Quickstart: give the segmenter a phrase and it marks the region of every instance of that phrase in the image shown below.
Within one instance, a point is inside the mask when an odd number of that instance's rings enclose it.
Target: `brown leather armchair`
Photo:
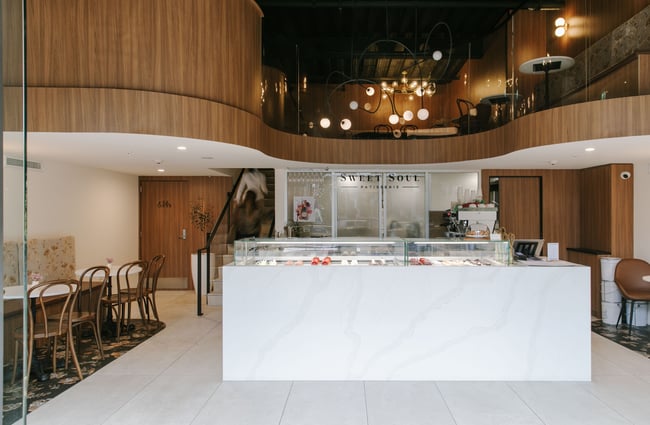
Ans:
[[[623,301],[617,322],[617,327],[622,318],[628,303],[630,304],[630,311],[628,327],[630,332],[633,323],[634,303],[638,301],[650,301],[650,283],[643,280],[643,276],[650,275],[650,263],[640,259],[628,258],[618,262],[616,266],[614,279],[623,297]]]

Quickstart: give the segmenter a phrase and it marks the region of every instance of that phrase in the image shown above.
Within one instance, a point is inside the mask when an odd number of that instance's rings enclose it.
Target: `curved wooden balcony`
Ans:
[[[425,164],[454,162],[489,158],[528,148],[587,140],[650,134],[650,95],[602,100],[559,107],[524,116],[493,130],[469,135],[426,139],[369,140],[359,139],[331,139],[303,136],[281,132],[265,125],[258,116],[232,106],[193,97],[146,91],[115,89],[29,87],[27,100],[29,109],[28,130],[38,132],[99,132],[128,133],[183,137],[223,142],[255,149],[273,157],[295,161],[334,164]],[[5,118],[8,131],[20,129],[20,88],[5,88]]]

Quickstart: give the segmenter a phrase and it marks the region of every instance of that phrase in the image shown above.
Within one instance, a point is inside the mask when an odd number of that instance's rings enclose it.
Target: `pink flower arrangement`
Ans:
[[[106,260],[107,264],[109,265],[113,263],[114,259],[111,257],[107,257]]]

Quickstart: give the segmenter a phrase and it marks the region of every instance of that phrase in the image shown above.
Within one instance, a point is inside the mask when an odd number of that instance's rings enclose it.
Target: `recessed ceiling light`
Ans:
[[[586,153],[587,152],[591,152],[595,151],[595,148],[591,147],[587,147],[589,148],[585,148]]]
[[[156,172],[162,173],[166,171],[164,170],[166,169],[160,168],[156,170],[158,171]]]
[[[187,147],[185,146],[177,146],[177,150],[182,151],[188,150],[187,149]]]

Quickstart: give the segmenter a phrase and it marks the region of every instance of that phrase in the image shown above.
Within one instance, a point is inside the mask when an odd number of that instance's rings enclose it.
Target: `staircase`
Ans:
[[[222,270],[223,266],[234,261],[234,244],[228,243],[227,239],[228,233],[227,223],[224,223],[218,231],[212,243],[210,248],[215,260],[211,266],[211,274],[213,278],[207,292],[207,304],[219,306],[222,305],[223,288],[223,275]],[[265,175],[268,192],[264,199],[264,208],[265,212],[259,237],[264,238],[273,236],[273,232],[275,212],[275,173],[274,169],[259,169]]]

